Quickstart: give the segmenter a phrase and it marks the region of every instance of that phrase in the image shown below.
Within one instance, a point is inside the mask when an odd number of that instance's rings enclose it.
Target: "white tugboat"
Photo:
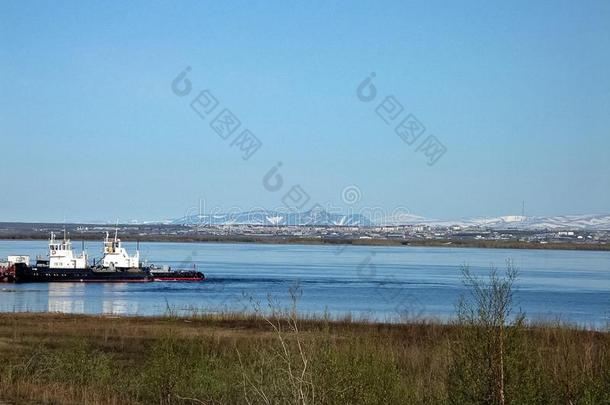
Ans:
[[[63,239],[60,241],[56,239],[56,234],[51,232],[48,244],[49,253],[47,258],[37,257],[36,266],[45,267],[54,270],[83,270],[89,268],[88,259],[88,255],[84,249],[79,255],[75,254],[72,248],[72,244],[65,231]],[[9,256],[8,263],[12,265],[21,264],[26,266],[30,265],[30,256]]]
[[[86,269],[89,267],[88,262],[88,257],[84,248],[80,255],[75,255],[73,251],[70,239],[66,237],[66,233],[64,230],[64,237],[61,242],[57,241],[55,233],[51,232],[51,236],[49,242],[49,252],[48,267],[51,269]]]
[[[139,249],[134,256],[129,256],[125,248],[122,247],[121,241],[118,237],[118,230],[117,230],[113,239],[110,239],[108,231],[104,241],[104,255],[101,263],[102,267],[113,270],[118,269],[118,270],[139,269],[141,268]]]
[[[121,241],[118,237],[118,230],[115,230],[114,238],[111,239],[107,231],[104,243],[104,255],[101,261],[101,266],[103,270],[110,271],[126,271],[130,272],[137,271],[143,271],[150,275],[153,281],[202,281],[204,277],[203,273],[197,271],[195,267],[191,270],[174,270],[168,266],[157,267],[156,265],[143,266],[140,260],[140,253],[138,248],[133,256],[129,255],[126,249],[122,247]]]

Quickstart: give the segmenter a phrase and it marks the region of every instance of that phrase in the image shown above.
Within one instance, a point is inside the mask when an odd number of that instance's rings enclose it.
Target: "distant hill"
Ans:
[[[370,226],[423,225],[439,227],[459,226],[465,228],[472,228],[477,227],[495,229],[540,230],[544,229],[555,230],[560,229],[583,230],[610,230],[610,215],[573,215],[551,216],[522,216],[514,215],[494,217],[474,217],[451,220],[442,220],[432,219],[410,214],[402,214],[378,219],[374,222],[365,216],[360,214],[347,215],[336,213],[330,213],[322,209],[315,209],[303,212],[285,212],[262,210],[228,213],[196,215],[187,216],[164,222],[178,225],[201,224],[217,225],[248,224],[252,225],[333,226],[358,226],[365,227]]]
[[[504,229],[537,230],[547,229],[552,230],[560,229],[583,230],[610,230],[610,215],[574,215],[552,216],[522,216],[513,215],[509,216],[489,217],[474,217],[455,220],[440,220],[428,219],[420,217],[407,218],[403,217],[393,218],[387,218],[386,225],[406,225],[410,224],[415,225],[442,226],[459,226],[465,228],[479,227],[493,229]]]
[[[195,215],[179,218],[172,221],[172,224],[202,224],[221,225],[240,224],[263,225],[284,225],[303,226],[307,225],[324,226],[369,226],[373,225],[367,217],[359,214],[353,215],[346,215],[334,213],[330,213],[322,209],[315,209],[303,212],[285,212],[261,210],[257,210],[244,212],[213,214]]]

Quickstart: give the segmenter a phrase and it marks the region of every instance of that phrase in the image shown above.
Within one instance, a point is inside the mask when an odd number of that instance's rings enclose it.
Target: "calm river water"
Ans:
[[[207,281],[199,283],[91,284],[67,283],[33,284],[0,284],[0,312],[41,311],[96,314],[157,315],[171,311],[187,315],[195,311],[252,310],[257,302],[265,309],[269,299],[282,308],[290,304],[290,288],[297,285],[300,292],[298,308],[301,313],[362,316],[379,320],[397,320],[403,317],[427,317],[445,320],[455,314],[455,302],[465,290],[461,282],[460,266],[467,264],[475,274],[485,275],[493,264],[503,272],[506,259],[511,259],[519,270],[515,305],[531,319],[570,321],[589,327],[604,327],[608,323],[610,311],[610,252],[449,248],[409,247],[324,246],[306,245],[151,243],[141,244],[142,257],[155,264],[175,267],[192,268],[193,264],[206,274]],[[46,253],[46,241],[0,241],[0,258],[12,254],[36,255]],[[90,257],[101,257],[101,243],[86,242]],[[131,253],[135,250],[135,243],[124,243]],[[80,242],[73,245],[80,250]]]

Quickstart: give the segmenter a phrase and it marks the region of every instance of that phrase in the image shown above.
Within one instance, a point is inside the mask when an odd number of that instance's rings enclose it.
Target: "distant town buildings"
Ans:
[[[610,242],[610,231],[600,230],[523,230],[509,229],[505,230],[489,229],[482,226],[466,227],[461,225],[441,226],[412,225],[363,227],[357,226],[316,226],[239,224],[223,225],[207,225],[149,224],[129,225],[118,225],[120,233],[126,238],[137,239],[137,238],[172,237],[186,239],[196,237],[229,238],[233,237],[254,238],[311,239],[338,240],[351,240],[432,241],[516,241],[528,243],[573,243],[604,244]],[[56,224],[11,224],[0,224],[0,238],[11,238],[19,234],[27,236],[40,235],[63,229],[64,225]],[[105,232],[115,230],[115,225],[99,225],[69,224],[65,226],[74,239],[78,239],[79,235],[86,239],[94,239]]]

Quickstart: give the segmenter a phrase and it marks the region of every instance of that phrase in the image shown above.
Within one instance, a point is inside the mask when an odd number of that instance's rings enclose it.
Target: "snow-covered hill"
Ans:
[[[460,226],[465,228],[474,227],[479,227],[493,229],[511,229],[532,230],[547,229],[552,230],[559,229],[582,230],[610,230],[610,215],[574,215],[552,216],[530,216],[508,215],[510,216],[488,217],[473,217],[454,220],[438,220],[419,217],[405,220],[390,218],[387,222],[397,225],[404,224],[438,226]]]
[[[574,215],[552,216],[526,216],[513,215],[494,217],[474,217],[451,220],[444,220],[432,219],[410,214],[402,214],[380,218],[376,218],[375,223],[364,215],[356,214],[346,215],[335,213],[330,213],[322,209],[317,209],[299,213],[259,210],[243,212],[199,215],[184,217],[171,221],[172,224],[182,224],[191,225],[202,224],[221,225],[240,224],[263,225],[306,225],[329,226],[386,226],[409,225],[424,225],[436,227],[442,227],[459,226],[465,228],[482,227],[480,228],[498,229],[538,230],[545,229],[554,230],[559,229],[582,230],[610,230],[610,215]]]
[[[232,213],[226,213],[214,215],[194,215],[177,219],[172,222],[174,224],[189,224],[193,225],[200,224],[225,225],[236,224],[267,225],[306,225],[329,226],[372,226],[371,221],[365,216],[357,214],[353,215],[346,215],[334,213],[330,213],[322,209],[314,209],[308,211],[299,213],[291,212],[284,212],[260,210]]]

